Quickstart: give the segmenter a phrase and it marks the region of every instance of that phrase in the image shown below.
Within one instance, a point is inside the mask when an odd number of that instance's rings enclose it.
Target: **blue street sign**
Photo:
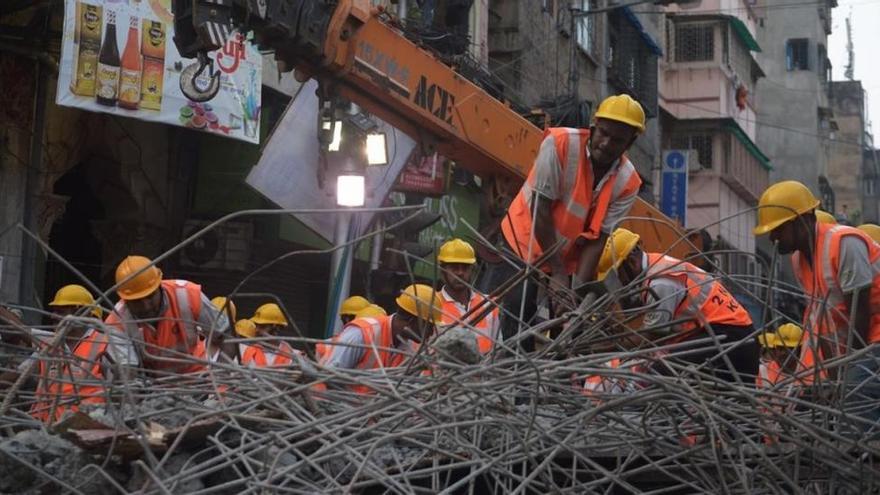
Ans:
[[[666,215],[679,221],[682,226],[686,226],[688,171],[687,155],[682,151],[674,150],[664,152],[662,172],[661,211]]]

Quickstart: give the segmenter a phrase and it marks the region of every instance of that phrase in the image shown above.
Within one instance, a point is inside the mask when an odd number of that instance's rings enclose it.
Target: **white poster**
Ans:
[[[259,127],[261,104],[261,57],[257,49],[240,34],[234,34],[222,49],[210,53],[214,68],[220,72],[220,92],[210,102],[198,103],[189,100],[180,92],[179,83],[181,71],[195,60],[181,58],[173,42],[174,31],[171,0],[65,0],[65,19],[56,103],[60,105],[182,126],[255,143],[259,143]],[[208,79],[203,74],[200,86],[207,87]]]

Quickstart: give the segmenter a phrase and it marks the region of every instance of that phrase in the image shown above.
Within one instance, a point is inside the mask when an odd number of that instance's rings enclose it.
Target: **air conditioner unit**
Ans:
[[[215,227],[184,248],[181,253],[181,266],[193,267],[203,269],[217,269],[233,271],[247,271],[250,258],[250,249],[253,239],[253,225],[248,222],[226,222]],[[196,220],[187,220],[184,225],[183,234],[184,238],[191,236],[211,223],[210,221]]]

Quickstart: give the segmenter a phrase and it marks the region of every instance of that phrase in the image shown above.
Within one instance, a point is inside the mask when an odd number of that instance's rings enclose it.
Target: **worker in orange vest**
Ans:
[[[279,336],[288,325],[288,321],[280,307],[274,303],[267,303],[259,307],[249,321],[254,322],[255,337],[261,339],[249,344],[243,345],[241,365],[261,368],[291,366],[295,359],[302,357],[303,353],[282,340],[266,339]]]
[[[568,299],[562,294],[572,285],[571,276],[576,275],[576,285],[594,280],[598,260],[608,236],[629,211],[635,201],[642,182],[634,166],[624,154],[645,129],[645,114],[640,104],[627,94],[609,96],[600,104],[589,129],[555,128],[548,129],[528,177],[501,222],[502,232],[507,244],[520,259],[530,263],[561,240],[564,244],[542,269],[551,275],[552,300],[556,307]],[[535,311],[536,286],[527,283],[523,320],[528,320]],[[505,299],[513,314],[519,315],[524,289],[513,288]],[[503,325],[505,337],[509,337],[520,326],[518,321],[506,317]]]
[[[467,242],[460,239],[453,239],[440,246],[437,258],[440,269],[440,275],[443,285],[439,293],[442,303],[441,325],[453,325],[473,329],[476,333],[480,353],[485,354],[490,352],[498,338],[500,324],[499,309],[493,302],[484,303],[485,295],[471,288],[474,266],[477,260],[474,248]],[[471,308],[480,307],[475,316],[485,314],[477,322],[469,318],[467,322],[460,320]]]
[[[875,345],[880,339],[880,246],[863,231],[854,227],[819,223],[815,211],[821,203],[804,184],[796,181],[783,181],[769,186],[759,199],[758,224],[753,231],[757,235],[768,234],[780,254],[791,254],[793,272],[806,297],[804,320],[805,341],[802,347],[801,363],[805,371],[813,376],[805,377],[808,381],[837,377],[837,368],[825,369],[824,362],[870,346],[862,357],[846,366],[847,403],[860,409],[860,417],[873,422],[880,420],[880,378],[880,345]],[[864,408],[863,402],[873,403],[874,407]]]
[[[781,325],[775,332],[765,332],[757,337],[766,357],[761,363],[757,384],[761,388],[771,388],[780,382],[792,382],[798,368],[803,330],[797,325],[789,323]]]
[[[52,334],[38,335],[35,343],[36,351],[13,372],[4,373],[0,381],[10,383],[16,380],[20,374],[29,370],[36,371],[38,382],[30,414],[35,418],[49,424],[57,422],[66,411],[77,411],[80,405],[105,403],[105,368],[112,363],[127,365],[132,364],[125,347],[130,347],[124,335],[116,333],[110,336],[97,328],[102,316],[102,311],[87,288],[74,284],[59,288],[49,306],[54,316],[70,327],[58,348],[50,350],[49,345],[53,338]],[[94,326],[86,320],[72,319],[73,315],[94,319]],[[114,345],[108,346],[112,338]],[[34,360],[36,368],[31,367]]]
[[[204,364],[197,361],[200,350],[199,341],[200,334],[217,338],[229,330],[229,322],[225,314],[220,312],[203,293],[199,285],[185,280],[163,280],[162,273],[148,258],[141,256],[128,256],[118,265],[115,277],[120,300],[106,322],[121,329],[134,340],[145,368],[158,372],[184,373],[204,370]]]
[[[339,315],[343,325],[345,325],[357,317],[359,312],[370,306],[370,301],[363,297],[355,295],[344,300],[340,306]]]
[[[663,342],[669,344],[708,337],[711,332],[722,340],[725,350],[713,346],[700,352],[694,352],[678,357],[671,353],[667,358],[695,364],[707,363],[719,379],[732,382],[754,383],[759,364],[759,348],[750,316],[744,308],[724,287],[716,277],[687,262],[662,254],[644,252],[640,246],[640,235],[620,227],[609,237],[598,264],[598,280],[603,280],[612,291],[633,283],[640,284],[635,300],[623,298],[622,303],[626,309],[643,308],[646,312],[642,326],[651,330],[639,333],[640,337],[650,340],[661,337],[673,337]],[[717,357],[724,350],[733,368],[729,368],[725,360]],[[659,363],[653,368],[663,373],[665,366]]]
[[[331,341],[324,344],[318,352],[320,365],[339,368],[369,370],[401,366],[408,354],[416,352],[416,345],[422,342],[433,333],[435,326],[440,320],[442,300],[432,287],[420,284],[414,284],[405,288],[396,299],[397,311],[387,316],[357,318],[344,327]],[[371,389],[367,386],[358,385],[351,388],[360,393],[368,393]]]

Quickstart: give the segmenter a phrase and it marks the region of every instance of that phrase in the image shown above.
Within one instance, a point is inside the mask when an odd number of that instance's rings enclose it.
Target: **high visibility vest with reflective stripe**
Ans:
[[[62,359],[66,361],[55,368],[41,358],[38,363],[39,369],[39,383],[35,394],[37,398],[30,411],[31,416],[48,424],[59,420],[66,410],[77,411],[80,404],[93,404],[105,402],[103,381],[104,377],[101,370],[100,357],[106,351],[108,340],[107,336],[93,328],[87,332],[73,350],[72,356],[52,356],[51,359]]]
[[[497,333],[499,326],[499,309],[496,307],[477,323],[471,323],[465,328],[472,328],[476,330],[477,334],[477,342],[481,353],[485,354],[491,351],[494,344],[497,340]],[[443,300],[441,322],[444,325],[462,325],[469,322],[463,322],[460,320],[464,313],[461,309],[457,301],[451,300],[443,296]],[[485,296],[473,290],[472,295],[466,310],[479,306],[485,300]],[[485,304],[477,313],[480,313],[487,308]]]
[[[363,370],[397,367],[402,364],[406,357],[403,353],[393,352],[394,344],[391,328],[391,315],[385,316],[357,318],[348,323],[339,334],[330,341],[335,343],[341,334],[349,327],[359,328],[365,348],[363,355],[357,364],[355,368]],[[331,342],[325,345],[324,355],[321,360],[323,365],[337,348]],[[372,389],[368,386],[356,385],[351,387],[356,393],[371,393]]]
[[[301,352],[293,348],[285,342],[281,341],[279,346],[275,351],[275,356],[273,362],[269,364],[264,348],[260,345],[256,344],[252,345],[247,345],[242,355],[242,365],[247,366],[253,362],[255,366],[260,368],[267,367],[278,367],[291,365],[294,354],[301,354]]]
[[[839,284],[840,243],[844,236],[855,236],[863,240],[868,248],[870,267],[873,273],[873,282],[870,292],[870,301],[868,310],[871,314],[868,343],[880,342],[880,247],[863,232],[850,226],[823,224],[816,222],[816,241],[814,249],[812,266],[797,250],[792,256],[793,270],[807,297],[807,306],[804,313],[804,344],[802,348],[802,362],[804,366],[811,366],[815,363],[814,350],[819,348],[817,338],[820,334],[830,343],[837,348],[837,352],[844,354],[847,340],[846,332],[849,326],[849,312],[846,305],[846,300]]]
[[[559,161],[562,196],[552,202],[551,211],[557,239],[565,239],[566,243],[561,250],[568,274],[573,273],[577,267],[577,253],[571,251],[575,240],[582,236],[588,239],[596,239],[600,236],[602,226],[610,205],[624,197],[637,194],[642,182],[632,163],[624,156],[608,173],[599,189],[598,196],[594,198],[592,165],[586,154],[586,147],[589,137],[589,129],[551,128],[545,134],[545,142],[552,139]],[[532,235],[532,192],[535,184],[536,170],[533,166],[524,184],[515,198],[501,224],[503,234],[509,246],[524,260],[529,254],[529,240]],[[538,258],[542,252],[537,240],[532,237],[530,262]]]
[[[146,368],[156,370],[165,370],[183,373],[200,371],[204,369],[204,364],[175,362],[170,360],[185,360],[187,355],[197,357],[199,338],[196,326],[201,308],[201,289],[199,285],[183,280],[163,280],[161,285],[166,301],[166,308],[159,321],[154,332],[148,329],[146,324],[139,326],[122,300],[117,304],[115,310],[107,319],[107,323],[123,329],[142,349],[141,353]]]
[[[688,319],[679,325],[684,332],[706,326],[706,324],[721,324],[741,326],[751,325],[752,321],[748,313],[715,277],[690,263],[657,253],[647,253],[648,263],[648,271],[645,284],[647,289],[651,280],[660,277],[665,277],[675,279],[687,287],[687,293],[673,314],[673,320]],[[644,290],[643,297],[646,301],[649,292]]]

